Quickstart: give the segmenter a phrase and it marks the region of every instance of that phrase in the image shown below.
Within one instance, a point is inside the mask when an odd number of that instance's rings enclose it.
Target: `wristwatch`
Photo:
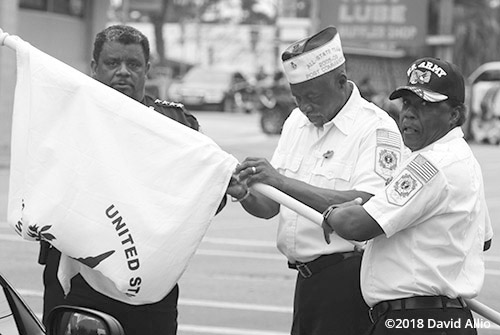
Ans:
[[[333,211],[337,208],[338,208],[338,205],[330,205],[323,213],[323,220],[326,222]]]
[[[323,213],[323,219],[322,226],[325,240],[329,245],[330,241],[330,235],[334,232],[333,228],[329,225],[327,220],[333,211],[337,208],[338,208],[338,205],[330,205]]]

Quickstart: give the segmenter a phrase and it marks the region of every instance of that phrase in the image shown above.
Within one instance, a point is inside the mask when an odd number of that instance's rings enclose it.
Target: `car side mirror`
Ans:
[[[113,317],[105,313],[97,311],[92,309],[72,306],[58,306],[52,310],[49,314],[47,322],[47,335],[124,335],[123,329],[120,323]]]

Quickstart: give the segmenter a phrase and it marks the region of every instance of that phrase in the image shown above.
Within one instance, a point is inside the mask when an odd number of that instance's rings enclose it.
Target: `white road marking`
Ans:
[[[276,248],[276,242],[272,241],[251,240],[247,239],[239,239],[225,238],[209,237],[205,236],[202,241],[202,242],[214,244],[231,245],[242,246],[265,247],[271,247]]]
[[[278,253],[257,252],[235,251],[230,250],[208,249],[200,248],[196,251],[196,255],[203,256],[228,257],[267,260],[286,261],[286,257]],[[274,242],[254,240],[233,239],[223,238],[205,238],[203,243],[208,243],[224,245],[246,246],[263,247],[274,247]],[[14,233],[9,234],[0,234],[0,241],[14,242],[29,243],[33,243],[33,241],[28,241],[23,239]],[[497,266],[492,266],[493,269],[489,268],[486,269],[486,275],[500,276],[500,270],[496,270]],[[500,262],[500,256],[492,256],[486,255],[485,257],[486,263]]]
[[[257,304],[253,304],[225,302],[210,300],[188,299],[180,298],[178,304],[181,306],[188,306],[237,310],[260,312],[285,313],[287,314],[292,313],[292,307]],[[287,333],[269,331],[265,330],[263,331],[259,330],[235,328],[192,325],[179,325],[179,331],[204,334],[237,335],[284,335]],[[17,289],[18,293],[25,297],[31,297],[42,298],[42,291],[33,290]],[[493,330],[500,330],[500,326],[491,323],[485,323],[483,320],[484,329]],[[485,319],[478,315],[477,314],[476,317]],[[36,315],[41,319],[41,314]]]
[[[239,303],[210,300],[190,299],[180,298],[178,304],[184,306],[212,308],[227,309],[247,311],[263,312],[282,313],[292,313],[292,307],[260,304]],[[42,298],[44,292],[36,290],[18,289],[16,290],[21,296],[25,297],[29,297]]]
[[[258,252],[252,252],[230,251],[226,250],[204,249],[199,249],[196,251],[196,255],[209,256],[218,256],[225,257],[242,258],[257,259],[261,260],[265,259],[268,260],[276,260],[286,262],[285,256],[278,254],[274,254]]]
[[[293,309],[292,307],[280,306],[267,305],[259,304],[237,303],[216,301],[210,300],[184,299],[179,299],[179,304],[186,306],[205,307],[225,309],[235,309],[240,310],[262,312],[285,313],[292,313]]]
[[[0,234],[0,240],[10,242],[28,242],[33,243],[33,241],[29,241],[24,239],[18,235],[14,233],[10,234]]]

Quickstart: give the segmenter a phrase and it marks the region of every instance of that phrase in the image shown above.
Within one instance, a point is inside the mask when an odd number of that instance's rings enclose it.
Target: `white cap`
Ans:
[[[284,72],[290,84],[297,84],[317,77],[335,69],[346,62],[342,49],[340,38],[335,27],[330,26],[312,36],[296,42],[290,46],[283,52],[282,56]]]

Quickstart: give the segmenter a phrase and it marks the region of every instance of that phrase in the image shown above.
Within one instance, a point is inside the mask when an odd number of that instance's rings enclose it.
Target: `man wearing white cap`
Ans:
[[[236,171],[240,180],[250,186],[256,182],[267,183],[322,213],[331,203],[341,203],[360,197],[365,201],[384,187],[386,180],[391,177],[402,155],[402,140],[396,124],[387,113],[362,98],[356,85],[347,79],[345,63],[339,35],[334,27],[328,27],[315,35],[293,44],[282,53],[283,66],[298,107],[294,109],[285,123],[280,140],[270,163],[264,158],[249,157],[242,162]],[[368,308],[362,298],[359,283],[361,252],[354,249],[353,244],[333,234],[330,243],[326,242],[320,226],[271,200],[259,194],[250,193],[245,187],[235,186],[228,191],[252,215],[263,218],[270,218],[280,214],[277,242],[278,248],[288,259],[289,267],[298,270],[295,293],[293,322],[291,334],[300,335],[362,334],[369,326]]]
[[[407,71],[408,84],[391,93],[390,99],[402,98],[403,102],[399,121],[404,142],[413,153],[400,166],[388,186],[362,205],[353,202],[330,208],[324,223],[343,237],[358,240],[369,240],[362,262],[361,285],[365,301],[372,307],[371,316],[374,323],[370,335],[409,334],[425,334],[472,335],[477,334],[473,317],[463,298],[472,298],[479,294],[484,278],[483,250],[487,250],[493,234],[485,198],[481,169],[471,150],[465,141],[461,126],[466,118],[464,79],[456,66],[448,62],[433,58],[423,58],[415,61]]]

